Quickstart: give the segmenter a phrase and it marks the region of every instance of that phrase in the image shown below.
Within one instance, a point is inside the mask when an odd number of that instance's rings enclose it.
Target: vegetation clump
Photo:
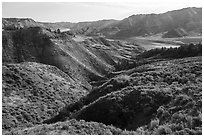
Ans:
[[[72,112],[69,117],[77,119],[83,119],[87,121],[94,121],[103,123],[107,125],[113,125],[120,128],[128,130],[135,130],[139,134],[179,134],[183,133],[188,134],[201,134],[202,119],[201,118],[202,98],[201,61],[201,57],[196,57],[192,58],[185,58],[176,60],[156,62],[138,67],[122,73],[117,78],[119,84],[122,80],[124,84],[127,79],[128,84],[120,89],[117,84],[110,85],[110,83],[106,83],[101,86],[100,90],[95,90],[82,98],[89,100],[86,104],[81,102],[81,106],[74,110],[73,112],[68,105],[67,110]],[[183,131],[183,129],[192,129],[187,131]],[[113,89],[107,92],[108,88]],[[89,99],[92,95],[92,102]]]
[[[29,127],[38,124],[51,117],[52,117],[62,110],[61,109],[67,105],[77,101],[86,94],[86,90],[79,84],[74,81],[63,72],[55,67],[41,64],[37,63],[27,62],[28,63],[15,64],[11,64],[3,65],[2,69],[3,73],[2,90],[2,126],[3,130],[10,130],[14,128],[18,128]]]
[[[166,58],[164,59],[168,58],[172,59],[179,58],[189,57],[200,56],[202,55],[202,44],[200,43],[196,44],[190,43],[192,44],[183,45],[177,48],[160,48],[152,49],[143,53],[137,56],[139,57],[137,57],[138,59],[145,58]]]
[[[10,132],[6,132],[3,134],[10,135],[136,135],[137,133],[133,131],[124,131],[118,128],[116,128],[112,126],[108,126],[101,123],[93,122],[87,122],[83,120],[78,121],[74,119],[73,119],[63,122],[59,122],[54,124],[46,125],[48,124],[37,125],[33,127],[24,129],[22,130],[13,130]]]

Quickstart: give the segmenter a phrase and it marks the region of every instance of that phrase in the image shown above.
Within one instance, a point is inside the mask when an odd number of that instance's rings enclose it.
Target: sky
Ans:
[[[25,2],[2,2],[2,17],[23,18],[31,18],[36,21],[45,22],[62,22],[60,21],[69,22],[95,21],[97,20],[108,19],[115,19],[120,20],[128,17],[134,14],[140,14],[163,13],[169,11],[189,7],[202,7],[202,4],[200,0],[139,0],[129,1],[123,2],[118,0],[114,1],[108,0],[112,2],[84,2]],[[97,1],[99,0],[94,0]]]

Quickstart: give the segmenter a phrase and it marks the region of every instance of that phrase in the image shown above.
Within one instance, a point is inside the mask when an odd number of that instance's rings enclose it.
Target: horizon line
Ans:
[[[158,13],[149,13],[147,14],[143,13],[145,14],[141,13],[137,14],[133,14],[121,19],[117,19],[111,18],[110,19],[106,18],[97,20],[90,20],[78,21],[74,22],[66,21],[40,21],[35,19],[31,17],[3,17],[3,16],[2,14],[2,19],[30,19],[36,22],[43,23],[74,23],[72,24],[76,23],[80,23],[91,22],[103,21],[108,20],[112,20],[119,21],[123,20],[132,16],[143,15],[157,15],[164,14],[169,12],[181,10],[191,8],[201,8],[202,10],[202,7],[198,7],[192,6],[194,7],[185,7],[173,10],[169,10],[164,12]]]

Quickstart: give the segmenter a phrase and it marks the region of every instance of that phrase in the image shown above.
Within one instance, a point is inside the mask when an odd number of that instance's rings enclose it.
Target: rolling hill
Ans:
[[[43,123],[37,123],[26,125],[26,127],[18,128],[14,128],[10,131],[4,129],[4,134],[101,134],[102,130],[106,134],[172,134],[176,135],[185,134],[202,134],[202,76],[202,61],[201,57],[188,57],[190,58],[185,58],[170,60],[156,61],[147,63],[128,70],[121,71],[108,81],[97,87],[72,103],[68,103],[54,116],[44,117],[47,118]],[[8,118],[11,119],[10,115],[23,117],[27,119],[23,112],[25,106],[23,106],[17,103],[12,105],[8,102],[11,95],[3,96],[4,102],[7,107],[3,109],[3,114],[7,112],[7,121],[9,123]],[[23,110],[15,113],[8,112],[8,110],[16,112],[12,109],[7,108],[13,106],[17,106]],[[57,98],[56,93],[52,95],[50,91],[45,94],[44,99],[50,100],[46,97],[51,97],[53,99]],[[22,91],[11,92],[16,101],[18,99],[15,93],[20,93],[21,96],[25,95]],[[15,83],[18,85],[17,81],[9,82],[4,76],[4,80],[9,84]],[[37,103],[33,100],[33,104],[26,108],[34,107]],[[29,115],[29,108],[25,113]],[[39,118],[40,111],[36,114]],[[74,91],[74,97],[76,97],[76,91]],[[25,96],[24,100],[29,99]],[[37,73],[35,72],[27,71],[31,73]],[[66,96],[71,99],[70,95]],[[72,89],[68,94],[72,93]],[[51,106],[55,104],[53,101]],[[48,104],[44,103],[44,107]],[[9,88],[14,86],[9,85]],[[35,77],[33,80],[37,81]],[[38,93],[32,97],[34,98]],[[45,75],[43,77],[49,77]],[[37,88],[39,86],[35,84]]]
[[[58,114],[62,108],[71,103],[76,102],[80,98],[88,93],[87,89],[86,89],[72,78],[67,75],[56,67],[33,62],[26,62],[18,64],[14,63],[10,63],[2,66],[2,75],[3,79],[2,84],[2,116],[3,122],[2,126],[3,130],[10,130],[16,128],[29,127],[42,122],[50,117]]]

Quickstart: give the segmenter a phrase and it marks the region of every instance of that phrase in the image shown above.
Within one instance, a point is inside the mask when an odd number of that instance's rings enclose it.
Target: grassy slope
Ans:
[[[3,79],[2,86],[2,124],[3,130],[9,130],[14,128],[27,127],[32,126],[35,124],[40,123],[49,118],[57,114],[60,110],[62,108],[66,105],[75,102],[87,93],[86,89],[85,89],[66,74],[55,67],[36,63],[22,63],[20,64],[11,64],[3,65],[3,69],[2,78]]]
[[[138,132],[141,132],[145,134],[201,134],[201,122],[202,94],[201,61],[201,57],[195,57],[193,58],[187,58],[176,60],[158,62],[141,66],[126,72],[120,75],[129,75],[124,78],[130,78],[128,86],[119,90],[110,90],[109,94],[102,96],[72,115],[72,117],[89,121],[96,121],[108,124],[112,124],[118,127],[127,129],[136,130],[138,127]],[[99,95],[103,92],[107,92],[109,87],[113,87],[118,85],[111,84],[106,86],[107,87],[94,93]],[[155,122],[156,120],[156,125],[150,125]]]
[[[9,135],[7,134],[22,135],[116,135],[120,134],[124,135],[131,134],[136,134],[136,132],[132,131],[124,131],[118,128],[116,128],[112,126],[108,126],[101,123],[93,122],[86,122],[83,120],[78,121],[73,119],[65,122],[59,122],[54,124],[46,125],[48,124],[39,125],[33,126],[35,127],[28,128],[21,130],[14,130],[11,132],[9,132],[3,133]]]
[[[202,86],[201,57],[192,57],[175,60],[159,61],[139,66],[130,70],[122,72],[111,80],[105,83],[97,89],[88,94],[82,102],[80,108],[70,110],[68,118],[74,118],[79,120],[69,120],[65,122],[59,122],[47,125],[39,125],[21,130],[15,130],[6,134],[103,134],[115,134],[202,134],[202,120],[201,116],[202,112]],[[98,124],[97,122],[115,126],[120,128],[135,131],[132,132],[116,129],[110,126],[106,126],[102,124]],[[94,123],[79,121],[81,119],[88,121],[95,121]],[[70,108],[66,107],[67,111],[67,115]],[[74,106],[72,104],[67,106]]]
[[[202,86],[201,57],[191,57],[176,60],[162,61],[155,62],[140,66],[127,71],[123,71],[118,75],[114,77],[115,81],[111,80],[92,92],[85,96],[85,102],[88,100],[88,104],[80,101],[82,103],[81,108],[76,109],[69,112],[69,107],[65,106],[68,110],[63,113],[70,113],[69,118],[82,119],[89,121],[101,122],[107,125],[113,125],[122,129],[135,130],[134,134],[202,134],[202,121],[201,117],[202,111]],[[69,121],[65,122],[47,125],[40,125],[32,128],[20,130],[16,130],[8,134],[84,134],[101,134],[101,127],[94,131],[84,131],[84,127],[76,126],[80,129],[76,129],[65,125],[69,125]],[[119,131],[114,134],[121,134]],[[132,134],[132,132],[128,132],[127,134]],[[86,129],[90,130],[91,126]],[[105,132],[105,134],[109,134],[109,132]],[[78,123],[78,120],[73,123]],[[60,128],[65,126],[67,128]],[[64,120],[68,118],[65,117]]]

